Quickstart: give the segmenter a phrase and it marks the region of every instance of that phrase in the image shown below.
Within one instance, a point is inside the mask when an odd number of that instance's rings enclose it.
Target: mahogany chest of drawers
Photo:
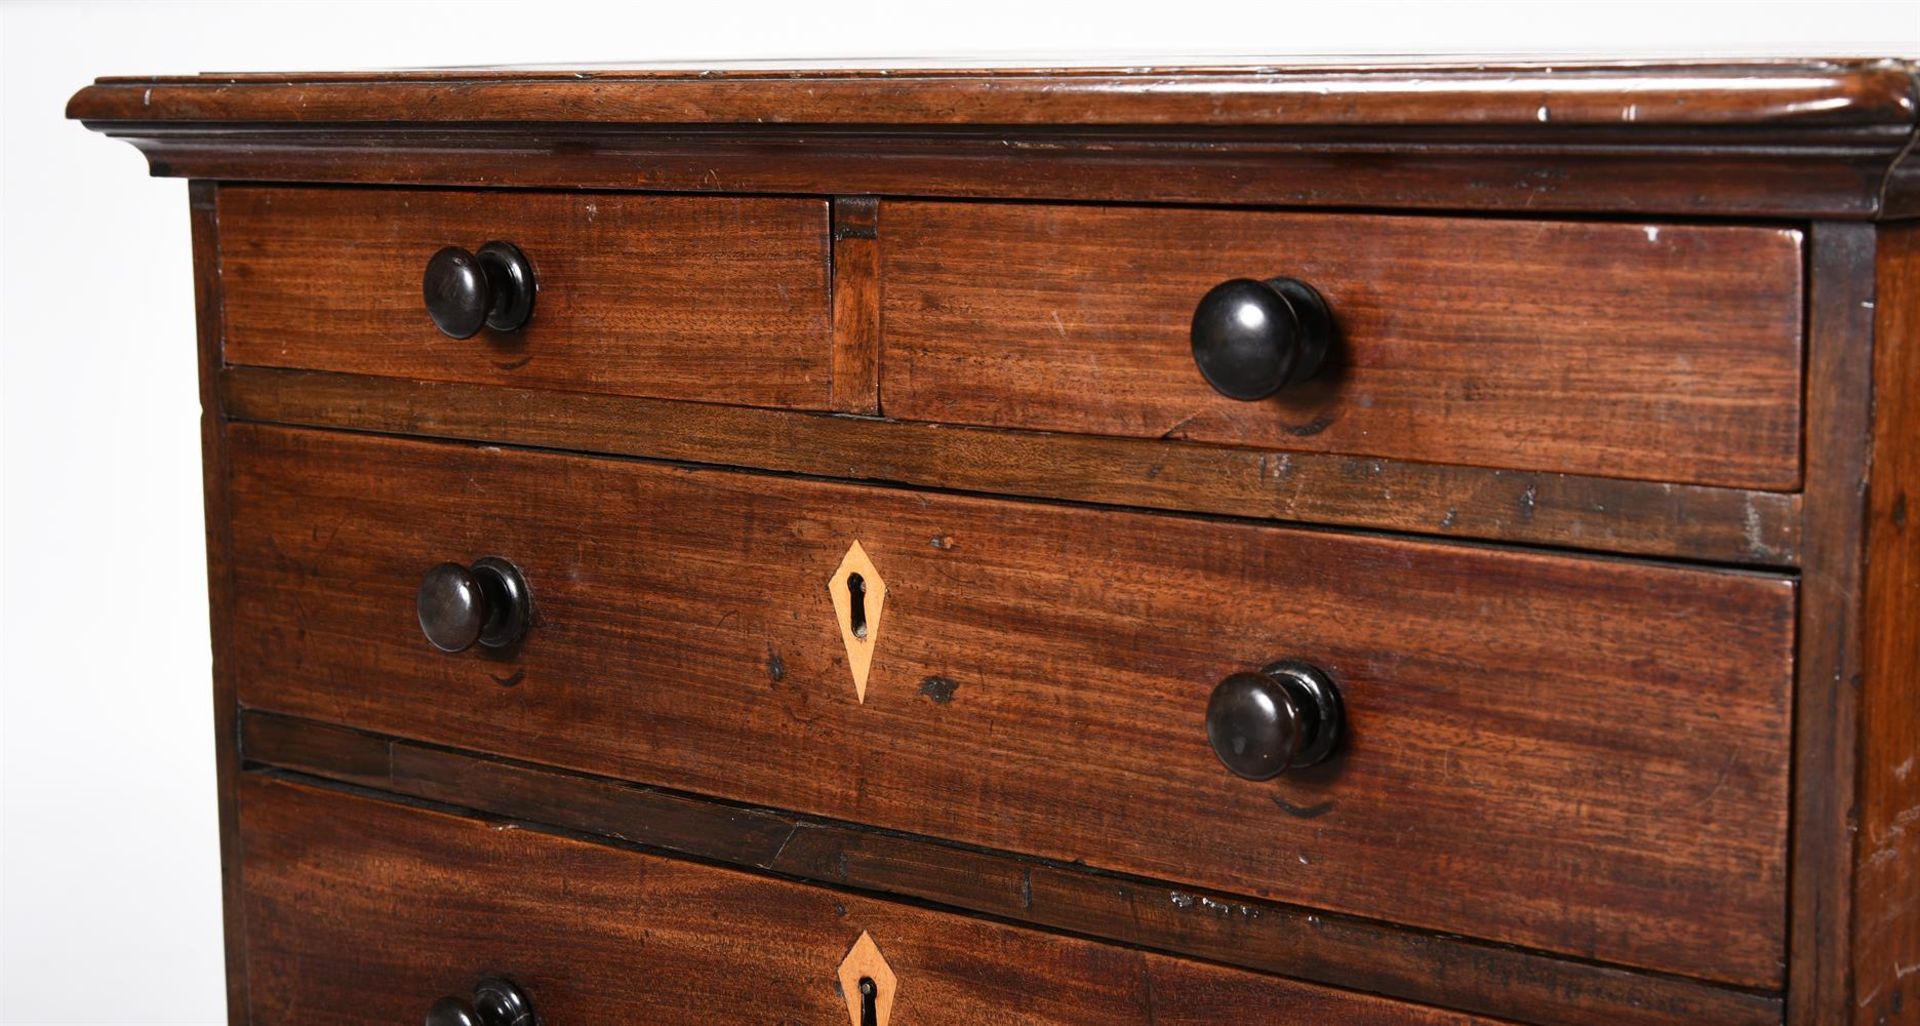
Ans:
[[[1920,184],[1913,68],[1856,63],[998,70],[509,70],[102,80],[73,97],[68,114],[146,151],[155,174],[191,178],[231,1006],[234,1024],[1139,1024],[1876,1024],[1920,1021],[1920,554],[1908,508],[1920,476]]]

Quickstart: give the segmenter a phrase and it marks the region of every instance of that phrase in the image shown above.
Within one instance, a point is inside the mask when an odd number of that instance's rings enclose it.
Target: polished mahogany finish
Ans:
[[[316,122],[395,121],[395,102],[406,102],[407,122],[467,123],[480,119],[565,122],[591,102],[606,124],[750,122],[910,125],[1362,125],[1385,129],[1403,125],[1512,126],[1538,130],[1540,102],[1551,104],[1548,122],[1585,127],[1765,126],[1868,127],[1907,124],[1914,115],[1912,74],[1901,62],[1881,60],[1634,63],[1572,60],[1539,62],[1400,59],[1396,62],[1302,61],[1288,63],[1199,66],[1145,63],[1123,69],[1099,66],[997,67],[962,64],[872,62],[867,67],[770,62],[691,69],[643,65],[308,73],[255,73],[103,78],[74,97],[67,115],[84,120],[257,122],[278,115]]]
[[[1793,226],[1600,222],[1160,207],[882,201],[881,393],[884,413],[906,420],[1207,443],[1265,450],[1785,491],[1799,483],[1804,311],[1803,231]],[[1196,303],[1224,279],[1269,277],[1278,270],[1309,284],[1332,312],[1339,339],[1316,374],[1254,402],[1222,394],[1197,372]],[[1271,361],[1249,386],[1274,384]]]
[[[254,776],[244,783],[241,817],[254,981],[242,1010],[253,1026],[354,1026],[419,1022],[422,994],[471,987],[470,966],[504,966],[550,1026],[711,1026],[852,1023],[834,971],[862,933],[871,937],[898,978],[892,1023],[1029,1024],[1036,1026],[1196,1026],[1233,1021],[1251,1009],[1296,1009],[1310,1021],[1355,1026],[1497,1026],[1497,1020],[1000,923],[915,905],[601,845],[533,829],[509,829],[436,810],[409,808]],[[443,910],[484,911],[483,923],[448,930]]]
[[[498,387],[455,385],[260,368],[229,368],[218,379],[221,407],[232,419],[556,448],[978,492],[1026,495],[1123,507],[1149,508],[1769,567],[1797,567],[1804,514],[1800,494],[1307,453],[1287,453],[1169,440],[1042,433]]]
[[[518,385],[558,390],[808,409],[831,408],[832,379],[829,206],[818,198],[647,196],[630,193],[355,190],[274,186],[224,188],[217,196],[226,360],[229,364],[327,370],[418,380]],[[535,312],[513,331],[481,326],[471,342],[453,343],[423,308],[423,267],[449,243],[508,238],[539,281]],[[532,293],[488,287],[488,299]],[[316,267],[329,285],[315,295]]]
[[[484,244],[476,255],[456,246],[442,247],[428,262],[422,281],[426,307],[437,328],[450,337],[460,339],[471,337],[484,326],[503,333],[519,329],[531,315],[537,288],[532,267],[521,253],[509,243],[495,241]]]
[[[1171,953],[1196,954],[1214,961],[1521,1021],[1590,1026],[1666,1026],[1677,1021],[1710,1026],[1777,1026],[1783,1014],[1779,995],[1599,964],[1570,962],[1536,951],[1457,936],[1411,933],[1384,923],[1276,902],[1226,896],[1062,862],[952,846],[925,838],[785,812],[714,803],[681,794],[256,710],[242,716],[242,746],[249,764],[426,801],[455,801],[492,817],[547,824],[580,834],[824,884],[897,894],[1019,922]]]
[[[105,79],[77,93],[68,113],[143,150],[154,173],[192,179],[218,767],[233,1026],[379,1021],[663,1022],[1214,1023],[1247,1019],[1557,1026],[1898,1026],[1920,1014],[1917,528],[1920,397],[1920,87],[1909,61],[1805,60],[1091,68],[564,68]]]
[[[1309,379],[1320,369],[1332,341],[1333,321],[1323,299],[1307,283],[1280,276],[1262,281],[1235,278],[1212,288],[1196,306],[1190,335],[1195,364],[1211,386],[1225,397],[1247,401],[1263,399],[1283,387]]]
[[[488,648],[503,648],[517,643],[525,633],[532,620],[532,598],[525,580],[517,567],[501,557],[482,557],[469,567],[453,562],[440,563],[428,571],[419,585],[416,602],[417,622],[433,647],[448,653],[462,652],[477,642]]]
[[[1575,60],[1544,62],[1296,62],[1196,68],[1143,62],[1128,68],[833,67],[461,69],[407,73],[276,74],[104,79],[74,95],[67,115],[143,148],[157,174],[235,179],[759,193],[926,196],[1491,211],[1864,219],[1920,214],[1920,178],[1911,155],[1917,93],[1910,65],[1886,60],[1695,61],[1653,65]]]
[[[1294,660],[1283,660],[1254,671],[1243,671],[1228,676],[1215,687],[1206,707],[1206,733],[1216,755],[1231,772],[1251,780],[1267,780],[1288,770],[1309,767],[1326,760],[1338,742],[1343,716],[1337,688],[1325,673],[1310,664]]]
[[[246,424],[231,427],[236,659],[243,705],[706,795],[1470,936],[1763,986],[1778,977],[1795,583],[1790,577],[952,495],[510,449],[373,438]],[[1309,659],[1340,684],[1345,731],[1337,757],[1250,787],[1220,766],[1204,726],[1209,695],[1222,678],[1285,654]],[[449,659],[422,643],[412,613],[421,551],[466,552],[483,543],[510,554],[537,588],[541,622],[509,659]],[[856,539],[887,589],[864,699],[856,693],[829,582]],[[1467,801],[1503,823],[1498,833],[1456,810]]]

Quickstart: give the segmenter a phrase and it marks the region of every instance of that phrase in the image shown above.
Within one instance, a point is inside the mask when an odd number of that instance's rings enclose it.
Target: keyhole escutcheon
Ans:
[[[874,658],[874,651],[882,630],[888,586],[857,540],[850,546],[840,564],[828,582],[828,589],[835,617],[847,655],[857,699],[864,703],[868,677]]]
[[[866,583],[862,574],[856,572],[849,575],[847,582],[849,594],[851,630],[856,638],[865,639],[868,633],[866,609]]]
[[[849,1026],[887,1026],[897,995],[898,979],[869,934],[862,932],[837,969],[836,990],[845,1002]]]

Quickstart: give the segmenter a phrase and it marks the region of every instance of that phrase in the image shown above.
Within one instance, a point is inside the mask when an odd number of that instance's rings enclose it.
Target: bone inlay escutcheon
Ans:
[[[885,582],[859,543],[855,540],[829,582],[829,589],[858,699],[863,704],[887,590]]]
[[[851,1026],[887,1026],[897,990],[897,978],[868,932],[863,931],[838,967],[838,981],[848,1007]]]

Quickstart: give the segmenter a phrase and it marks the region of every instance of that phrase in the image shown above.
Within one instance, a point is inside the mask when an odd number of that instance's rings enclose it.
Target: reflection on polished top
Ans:
[[[102,79],[73,98],[68,116],[90,121],[392,121],[401,102],[408,121],[606,121],[700,123],[1020,124],[1341,125],[1810,125],[1912,128],[1916,107],[1913,65],[1904,61],[1863,59],[1701,60],[1654,64],[1593,61],[1463,61],[1443,58],[1346,60],[1289,58],[1285,63],[1071,65],[1017,68],[982,62],[849,62],[830,66],[801,62],[735,62],[696,68],[656,66],[457,68],[327,73],[242,73]]]

